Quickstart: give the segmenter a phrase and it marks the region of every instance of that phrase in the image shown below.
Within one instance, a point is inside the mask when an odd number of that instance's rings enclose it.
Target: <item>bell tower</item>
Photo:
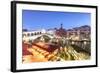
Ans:
[[[61,22],[61,27],[59,28],[63,29],[63,24]]]

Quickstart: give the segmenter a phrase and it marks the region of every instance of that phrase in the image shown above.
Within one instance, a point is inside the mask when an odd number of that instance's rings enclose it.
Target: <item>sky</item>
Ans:
[[[48,11],[42,11],[28,10],[23,10],[22,13],[22,21],[23,29],[33,30],[46,29],[60,28],[61,24],[63,24],[63,28],[66,29],[71,29],[72,28],[81,26],[86,25],[91,25],[91,14],[89,13],[84,13],[80,12],[82,13],[78,12],[62,12]]]

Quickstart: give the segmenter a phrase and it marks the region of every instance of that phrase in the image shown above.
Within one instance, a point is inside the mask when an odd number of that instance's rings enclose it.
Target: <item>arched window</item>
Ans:
[[[36,35],[36,32],[33,34]]]
[[[21,35],[24,37],[27,35],[25,34]]]
[[[30,36],[30,33],[28,33],[27,36]]]
[[[41,34],[39,33],[41,32],[37,32],[37,35]]]
[[[35,34],[31,33],[31,37],[32,36]]]

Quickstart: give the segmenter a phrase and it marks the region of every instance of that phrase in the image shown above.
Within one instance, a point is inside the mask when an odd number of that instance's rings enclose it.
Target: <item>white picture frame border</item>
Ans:
[[[96,41],[97,43],[96,37],[97,39],[96,34],[97,36],[96,32],[97,28],[96,29],[97,25],[97,8],[96,6],[92,6],[78,5],[73,5],[61,4],[49,3],[45,3],[33,2],[13,1],[12,4],[13,8],[12,9],[13,10],[14,10],[13,7],[14,9],[15,7],[15,11],[12,11],[14,15],[17,15],[14,17],[16,22],[15,22],[14,21],[12,25],[14,26],[14,23],[16,24],[16,28],[17,26],[16,31],[17,32],[16,35],[17,35],[15,39],[16,39],[16,43],[15,46],[17,47],[12,49],[16,49],[12,52],[17,51],[14,53],[11,54],[17,54],[15,55],[16,59],[17,60],[13,60],[17,63],[14,64],[16,64],[14,70],[16,71],[33,70],[37,70],[42,69],[40,70],[49,69],[65,68],[86,67],[97,66],[97,45]],[[91,33],[92,31],[91,38],[91,48],[94,48],[92,49],[91,50],[91,55],[92,55],[90,60],[74,61],[58,62],[42,62],[38,63],[40,62],[35,63],[25,64],[22,63],[22,49],[19,48],[22,48],[22,12],[23,8],[25,10],[35,10],[50,11],[54,11],[69,12],[82,12],[91,13]]]

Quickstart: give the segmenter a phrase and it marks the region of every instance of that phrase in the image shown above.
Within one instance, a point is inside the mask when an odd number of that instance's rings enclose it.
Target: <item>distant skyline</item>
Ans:
[[[28,10],[23,10],[22,13],[22,19],[23,29],[33,30],[44,29],[61,28],[60,27],[60,25],[63,24],[63,28],[68,29],[75,28],[73,27],[78,27],[86,25],[89,25],[90,27],[91,23],[91,14],[89,13],[84,13],[80,12],[82,13],[76,12],[61,12],[47,11],[42,11]]]

